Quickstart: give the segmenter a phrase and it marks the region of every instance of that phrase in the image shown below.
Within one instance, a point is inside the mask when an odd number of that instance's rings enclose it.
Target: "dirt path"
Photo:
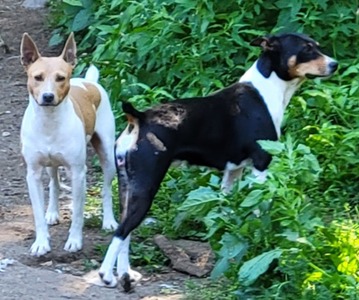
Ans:
[[[62,250],[67,235],[69,214],[66,208],[62,209],[62,223],[51,228],[52,244],[52,252],[41,259],[29,257],[28,250],[34,237],[32,212],[27,194],[27,188],[25,182],[25,169],[19,153],[19,135],[21,119],[27,103],[26,79],[19,60],[19,46],[23,32],[29,32],[45,55],[59,54],[58,49],[49,49],[47,45],[50,35],[45,25],[46,10],[26,10],[20,6],[22,1],[14,0],[0,0],[0,35],[10,49],[10,53],[5,53],[4,49],[0,47],[0,224],[0,259],[9,258],[15,259],[15,263],[7,267],[4,272],[0,272],[0,299],[7,299],[145,299],[179,299],[178,288],[183,290],[184,282],[188,277],[169,270],[167,274],[145,275],[141,283],[132,294],[125,294],[119,289],[108,289],[89,284],[80,276],[86,272],[86,261],[94,264],[102,258],[93,250],[96,243],[109,240],[109,236],[105,236],[100,231],[92,229],[85,229],[84,236],[84,250],[75,254],[69,254]],[[164,290],[174,295],[163,295]]]

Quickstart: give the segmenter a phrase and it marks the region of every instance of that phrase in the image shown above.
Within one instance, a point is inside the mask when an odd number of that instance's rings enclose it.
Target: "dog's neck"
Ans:
[[[280,136],[280,128],[283,118],[285,110],[290,100],[294,93],[299,87],[303,80],[298,78],[287,81],[280,78],[277,75],[273,70],[267,78],[258,70],[257,60],[245,73],[239,80],[241,82],[250,82],[258,91],[262,97],[267,106],[272,118],[279,139]]]

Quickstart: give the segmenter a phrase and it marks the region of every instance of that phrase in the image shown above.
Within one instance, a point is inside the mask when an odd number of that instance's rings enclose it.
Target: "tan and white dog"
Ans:
[[[27,169],[27,182],[34,215],[36,231],[36,239],[31,248],[31,254],[37,256],[43,255],[51,250],[49,239],[48,225],[56,224],[59,220],[59,211],[58,202],[59,192],[58,167],[63,165],[71,176],[73,209],[69,236],[64,248],[67,252],[74,252],[82,249],[82,239],[83,217],[86,189],[86,150],[87,142],[91,141],[99,157],[104,175],[103,196],[103,229],[117,229],[117,223],[113,217],[111,183],[116,173],[113,152],[115,133],[115,123],[108,96],[103,87],[98,84],[99,72],[96,67],[90,66],[84,78],[71,78],[72,72],[76,62],[76,45],[73,33],[69,36],[61,55],[57,57],[42,57],[33,41],[28,34],[24,33],[21,44],[21,62],[25,69],[28,77],[27,84],[29,95],[29,103],[24,115],[21,128],[21,141],[22,153]],[[45,215],[42,175],[44,167],[50,177],[49,190],[49,204]]]

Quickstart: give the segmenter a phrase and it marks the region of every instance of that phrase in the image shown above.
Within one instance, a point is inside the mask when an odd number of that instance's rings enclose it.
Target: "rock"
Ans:
[[[168,239],[162,235],[157,235],[153,238],[155,242],[158,246],[171,261],[173,269],[182,272],[199,277],[202,277],[206,275],[212,270],[214,263],[214,255],[209,245],[206,243],[195,241],[184,240],[172,241]]]
[[[54,264],[53,263],[52,261],[49,261],[42,263],[39,265],[46,267],[50,267]]]
[[[32,8],[30,9],[42,8],[44,7],[47,1],[48,0],[26,0],[21,4],[26,8]]]

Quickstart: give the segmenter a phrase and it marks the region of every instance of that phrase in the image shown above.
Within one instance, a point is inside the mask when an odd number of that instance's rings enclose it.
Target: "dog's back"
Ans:
[[[175,101],[154,107],[144,112],[137,111],[128,103],[123,105],[124,112],[138,120],[141,129],[139,139],[147,139],[154,144],[148,137],[155,135],[160,141],[166,141],[165,145],[167,153],[174,159],[185,160],[192,164],[202,165],[224,169],[229,158],[232,162],[239,164],[249,153],[253,153],[256,148],[260,149],[255,140],[262,139],[277,140],[277,135],[271,117],[263,100],[256,89],[250,83],[236,83],[207,97],[175,100]]]
[[[103,123],[106,119],[105,115],[110,116],[112,115],[111,109],[107,93],[104,90],[101,85],[97,84],[99,77],[99,71],[95,66],[91,65],[87,71],[84,78],[71,78],[71,85],[69,93],[69,97],[73,104],[76,113],[82,121],[84,125],[86,136],[90,139],[95,131],[96,123],[99,122]],[[101,112],[105,109],[105,113]],[[101,115],[104,115],[102,119]]]

